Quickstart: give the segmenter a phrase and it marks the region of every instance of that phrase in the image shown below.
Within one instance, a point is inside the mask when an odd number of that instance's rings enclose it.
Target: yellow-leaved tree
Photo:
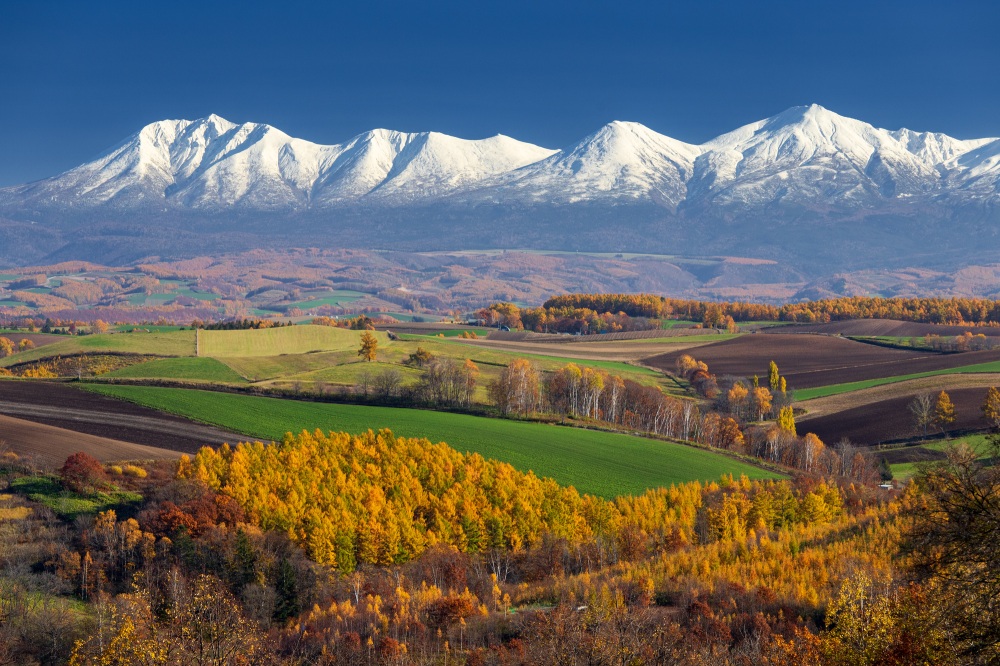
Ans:
[[[361,334],[361,346],[358,351],[357,354],[369,362],[377,360],[378,340],[374,334],[367,330]]]

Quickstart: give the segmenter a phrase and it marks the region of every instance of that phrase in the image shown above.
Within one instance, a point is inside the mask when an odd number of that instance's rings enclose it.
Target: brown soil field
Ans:
[[[846,436],[855,444],[869,446],[917,437],[912,413],[907,408],[913,397],[905,396],[875,402],[862,406],[802,421],[797,427],[799,434],[813,432],[830,446]],[[959,432],[986,428],[980,410],[986,392],[986,388],[967,388],[948,392],[956,408],[956,421],[950,431]]]
[[[177,458],[181,452],[125,442],[26,420],[0,415],[0,443],[8,449],[32,461],[41,468],[56,469],[72,454],[83,451],[104,462],[126,460],[147,460]]]
[[[638,361],[652,356],[661,355],[666,351],[676,351],[706,346],[712,343],[711,338],[695,337],[679,337],[676,342],[647,342],[640,340],[601,342],[579,342],[571,344],[539,341],[513,341],[484,339],[459,341],[464,344],[517,353],[545,355],[586,360],[621,361]]]
[[[16,332],[12,333],[0,333],[0,337],[5,337],[18,344],[23,339],[28,339],[37,347],[39,347],[66,340],[71,339],[69,336],[37,333],[29,333]]]
[[[859,320],[836,321],[820,324],[799,324],[781,328],[781,333],[814,333],[835,335],[858,336],[920,337],[928,334],[944,336],[960,335],[967,331],[977,334],[994,337],[1000,336],[1000,327],[956,326],[878,319],[863,319]]]
[[[946,354],[893,349],[871,345],[833,336],[789,334],[753,334],[702,347],[690,355],[708,364],[710,371],[718,376],[767,376],[769,362],[773,359],[793,390],[957,367],[1000,360],[1000,350]],[[687,352],[679,351],[647,359],[645,364],[669,371],[674,371],[677,356]]]
[[[901,397],[912,397],[922,393],[931,393],[936,397],[939,392],[943,390],[950,393],[955,390],[970,388],[987,388],[993,386],[1000,386],[1000,373],[966,373],[968,374],[937,375],[915,379],[799,402],[795,406],[806,410],[807,414],[798,420],[806,424],[812,418],[856,408],[875,402]]]
[[[692,326],[677,326],[670,329],[659,329],[635,331],[627,331],[599,334],[577,335],[550,333],[539,333],[531,331],[491,331],[487,337],[491,340],[521,342],[525,341],[569,344],[652,339],[679,337],[706,336],[718,335],[721,331],[713,329],[696,328]]]
[[[123,401],[80,390],[66,383],[34,381],[0,381],[0,414],[106,439],[179,452],[194,453],[202,446],[243,440],[247,437]],[[5,438],[0,430],[0,439]]]

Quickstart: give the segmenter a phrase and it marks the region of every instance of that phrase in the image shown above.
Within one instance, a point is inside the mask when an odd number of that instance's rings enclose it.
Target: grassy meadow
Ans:
[[[131,386],[89,385],[87,389],[268,440],[281,440],[287,432],[311,430],[359,432],[371,429],[391,428],[396,435],[428,438],[433,441],[444,441],[461,452],[475,452],[574,486],[582,492],[608,497],[640,493],[646,489],[695,480],[714,480],[727,473],[755,478],[771,478],[777,475],[723,454],[676,443],[600,431],[424,410],[306,402],[184,389]]]

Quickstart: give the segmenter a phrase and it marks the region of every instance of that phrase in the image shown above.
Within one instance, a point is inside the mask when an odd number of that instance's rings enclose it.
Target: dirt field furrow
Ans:
[[[798,425],[798,433],[814,432],[827,444],[833,444],[845,437],[856,444],[868,446],[914,438],[920,435],[915,426],[914,417],[908,408],[912,394],[879,401],[801,421]],[[986,428],[980,408],[985,397],[986,388],[960,388],[949,392],[956,410],[956,421],[949,429],[952,433]],[[929,434],[940,435],[940,430],[929,430]]]
[[[969,374],[939,375],[909,380],[796,403],[796,407],[804,408],[808,413],[798,419],[803,423],[818,417],[860,407],[876,402],[903,397],[911,398],[921,393],[930,393],[936,397],[941,390],[949,392],[960,389],[977,388],[987,388],[993,386],[1000,386],[1000,373],[967,373]]]
[[[677,357],[688,352],[697,359],[707,363],[710,371],[718,376],[767,376],[769,361],[775,361],[793,390],[952,368],[1000,360],[1000,350],[946,354],[919,352],[881,347],[832,336],[801,334],[753,334],[705,346],[692,351],[678,351],[647,359],[646,364],[670,371],[674,369]]]
[[[147,460],[176,458],[181,454],[176,451],[130,443],[83,433],[26,420],[0,415],[0,443],[9,450],[34,461],[41,466],[54,469],[60,466],[70,454],[84,451],[105,462],[120,460]]]
[[[712,343],[712,339],[707,336],[685,339],[679,337],[677,342],[645,342],[641,341],[609,342],[597,342],[593,343],[581,342],[566,344],[527,341],[461,340],[463,344],[511,352],[562,357],[584,360],[611,361],[636,361],[660,354],[706,346]]]
[[[0,414],[90,436],[178,452],[193,453],[203,446],[245,440],[244,436],[136,405],[78,389],[66,383],[34,381],[0,381]]]

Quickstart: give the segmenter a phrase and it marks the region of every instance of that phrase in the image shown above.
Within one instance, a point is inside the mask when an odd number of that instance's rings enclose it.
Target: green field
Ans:
[[[284,308],[298,308],[304,310],[325,306],[339,307],[343,305],[352,303],[368,295],[362,292],[347,290],[336,290],[334,291],[327,291],[307,293],[308,299],[281,306]]]
[[[945,369],[852,382],[799,390],[794,393],[796,401],[802,401],[850,392],[873,387],[924,377],[955,374],[982,373],[995,373],[1000,372],[1000,361],[989,362]]]
[[[980,456],[981,461],[992,455],[986,435],[970,435],[957,439],[943,439],[933,440],[915,447],[935,451],[943,451],[950,447],[962,442],[973,448]],[[922,462],[909,462],[889,465],[895,480],[900,481],[908,480],[920,471],[921,467],[928,463]]]
[[[358,348],[361,332],[326,326],[303,325],[252,330],[203,330],[199,332],[199,356],[218,357],[245,357],[289,355],[321,351],[340,351]],[[374,333],[382,345],[389,340],[385,333]]]
[[[452,338],[457,337],[466,332],[473,332],[480,337],[486,337],[493,329],[478,327],[467,327],[459,329],[428,329],[426,333],[408,333],[403,335],[404,339],[422,339],[428,337],[439,337]]]
[[[115,378],[148,378],[186,380],[227,384],[247,384],[246,380],[226,365],[212,358],[179,357],[153,360],[119,369],[104,376]]]
[[[379,332],[378,364],[373,364],[372,371],[383,364],[393,364],[406,377],[416,379],[418,373],[408,366],[399,365],[419,347],[442,359],[449,358],[461,362],[468,358],[477,364],[482,374],[479,381],[481,398],[485,398],[485,385],[499,374],[502,368],[516,358],[526,358],[533,361],[541,371],[553,371],[570,363],[602,369],[642,383],[659,384],[664,376],[654,370],[613,361],[594,361],[526,354],[465,344],[446,338],[414,336],[398,341],[390,341]],[[322,382],[340,384],[354,384],[359,374],[364,371],[357,355],[359,332],[340,329],[328,329],[347,338],[330,340],[329,348],[340,346],[340,350],[310,353],[292,353],[277,355],[217,355],[220,360],[241,376],[252,382],[281,380],[285,384],[292,382]],[[253,334],[301,329],[323,329],[328,327],[301,326],[297,327],[246,331],[246,338],[253,338]],[[205,352],[204,339],[201,350],[201,356],[216,356]],[[319,343],[312,341],[306,347]]]
[[[61,341],[16,354],[0,360],[0,366],[7,366],[50,357],[92,352],[116,352],[168,356],[193,356],[195,351],[194,342],[195,331],[153,332],[127,332],[99,335],[73,336]]]
[[[389,428],[401,436],[427,437],[433,441],[444,441],[462,452],[476,452],[576,487],[579,491],[607,497],[639,493],[646,489],[694,480],[714,480],[727,473],[755,478],[774,478],[776,474],[718,453],[674,443],[619,434],[568,427],[421,410],[305,402],[182,389],[90,385],[88,389],[268,440],[280,440],[286,432],[309,430],[360,432],[369,429]]]

